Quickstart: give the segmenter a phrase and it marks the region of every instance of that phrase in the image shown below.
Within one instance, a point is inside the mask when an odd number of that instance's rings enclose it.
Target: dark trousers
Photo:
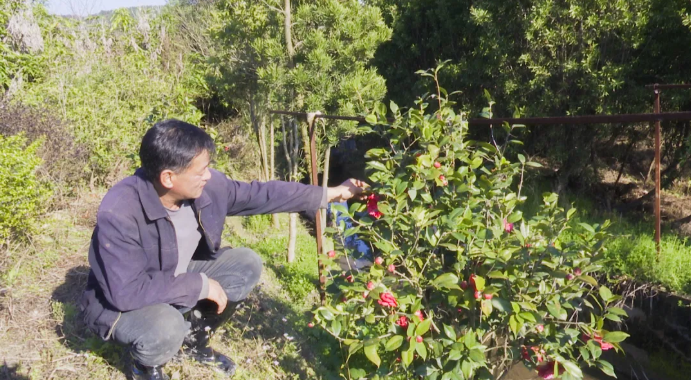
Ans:
[[[122,313],[120,318],[114,327],[112,337],[118,343],[131,346],[131,351],[133,358],[143,365],[148,366],[162,365],[169,361],[178,351],[181,347],[184,339],[190,328],[190,323],[184,320],[183,314],[186,310],[182,310],[168,304],[156,304],[140,309]],[[246,248],[231,249],[226,247],[216,260],[201,261],[193,260],[188,267],[188,273],[205,273],[208,278],[216,280],[226,292],[229,302],[228,307],[232,307],[231,302],[238,302],[244,300],[259,280],[262,268],[262,261],[254,251]],[[206,307],[206,313],[214,313],[210,308]]]

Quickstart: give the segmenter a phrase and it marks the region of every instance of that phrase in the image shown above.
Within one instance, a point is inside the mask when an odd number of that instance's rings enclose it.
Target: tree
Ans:
[[[298,111],[318,111],[339,114],[353,115],[367,111],[372,104],[384,96],[385,88],[383,79],[367,65],[378,45],[389,37],[390,31],[385,25],[377,8],[364,5],[355,0],[344,1],[330,0],[294,3],[278,0],[262,2],[225,0],[220,3],[221,21],[215,33],[224,49],[215,57],[214,85],[225,99],[246,114],[255,131],[262,154],[262,166],[268,167],[265,126],[269,119],[267,111],[270,107]],[[328,147],[335,145],[339,139],[356,131],[354,123],[324,123],[319,125],[320,157],[328,158]],[[300,124],[300,136],[291,136],[302,140],[303,154],[308,155],[307,124]],[[296,172],[289,168],[292,179],[297,181]],[[274,140],[268,143],[273,148]]]
[[[442,82],[461,92],[454,98],[466,106],[470,117],[477,117],[486,104],[485,90],[496,103],[494,115],[547,116],[652,112],[652,93],[643,87],[648,84],[685,82],[691,73],[691,55],[685,47],[691,40],[691,33],[684,23],[688,7],[684,1],[639,0],[631,1],[611,1],[491,0],[469,1],[434,0],[371,0],[385,12],[394,32],[391,40],[381,46],[375,59],[376,65],[389,84],[389,98],[406,105],[419,93],[432,90],[433,84],[412,74],[417,70],[433,66],[437,61],[450,60],[447,72],[442,74]],[[622,138],[635,142],[649,135],[645,125],[629,125],[614,128],[590,125],[567,128],[550,126],[530,128],[523,136],[528,153],[549,157],[560,168],[558,178],[560,188],[570,180],[581,181],[586,174],[596,174],[594,162],[598,150],[610,151],[615,141]],[[668,160],[670,166],[678,166],[677,153],[686,152],[686,123],[677,123],[666,140],[683,143],[679,150],[673,142]],[[666,111],[684,110],[691,106],[691,95],[678,93],[667,98]],[[474,136],[490,139],[485,130],[475,132]]]

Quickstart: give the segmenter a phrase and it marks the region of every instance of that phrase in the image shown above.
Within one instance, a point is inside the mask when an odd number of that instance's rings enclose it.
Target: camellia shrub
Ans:
[[[575,209],[565,210],[559,207],[557,194],[544,194],[541,208],[530,218],[522,213],[521,206],[527,200],[521,189],[525,167],[538,166],[519,154],[515,163],[505,157],[505,146],[467,140],[465,114],[455,112],[441,87],[438,93],[422,99],[404,114],[392,103],[390,109],[396,120],[390,123],[386,119],[387,110],[381,105],[367,119],[375,133],[383,134],[391,146],[368,151],[371,189],[367,202],[338,210],[353,219],[354,228],[346,229],[344,223],[326,230],[334,237],[336,248],[325,261],[331,269],[327,279],[327,302],[314,310],[314,319],[309,326],[319,326],[339,341],[343,351],[342,377],[350,379],[368,378],[497,379],[519,361],[543,378],[581,379],[581,366],[596,367],[614,377],[612,365],[601,358],[602,350],[620,350],[619,343],[629,335],[608,329],[605,321],[619,322],[625,311],[613,305],[621,299],[594,279],[602,271],[607,225],[589,225],[573,221]],[[339,255],[350,254],[338,240],[356,234],[375,249],[376,259],[368,270],[334,270]],[[578,238],[565,243],[559,238],[569,228],[577,232]],[[434,101],[439,110],[429,113],[427,101]],[[426,74],[436,78],[436,71]]]

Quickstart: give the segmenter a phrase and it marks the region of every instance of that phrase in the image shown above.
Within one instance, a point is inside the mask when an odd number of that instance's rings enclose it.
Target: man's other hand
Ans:
[[[224,290],[219,283],[215,280],[209,278],[209,290],[207,299],[215,302],[218,306],[217,314],[221,314],[226,307],[228,299],[226,294]]]
[[[329,187],[327,191],[327,198],[328,202],[340,202],[345,201],[358,196],[362,194],[363,192],[369,185],[363,181],[351,178],[345,181],[341,185],[334,187]]]

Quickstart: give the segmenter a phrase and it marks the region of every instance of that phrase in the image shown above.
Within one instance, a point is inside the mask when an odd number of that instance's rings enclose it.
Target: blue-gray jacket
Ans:
[[[110,189],[102,201],[97,214],[97,223],[93,233],[88,257],[91,268],[86,288],[81,299],[84,321],[92,331],[107,340],[121,313],[160,303],[191,307],[195,306],[202,287],[202,276],[197,273],[184,273],[174,276],[178,258],[178,251],[174,227],[152,184],[140,169],[132,176],[123,180]],[[222,233],[226,216],[308,211],[309,215],[314,215],[323,202],[324,193],[321,187],[279,181],[246,183],[231,180],[218,171],[211,170],[211,178],[205,186],[201,196],[193,201],[192,206],[196,217],[203,231],[203,237],[193,259],[213,259],[220,246]]]

